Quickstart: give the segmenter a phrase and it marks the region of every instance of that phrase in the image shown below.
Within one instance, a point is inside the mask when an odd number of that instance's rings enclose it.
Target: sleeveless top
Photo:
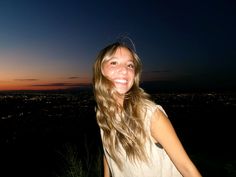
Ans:
[[[123,166],[121,170],[119,169],[117,165],[109,155],[104,147],[104,152],[107,160],[110,171],[111,176],[114,177],[183,177],[180,173],[176,168],[163,148],[159,145],[155,144],[154,140],[151,135],[150,128],[150,124],[152,116],[156,109],[160,109],[166,115],[165,111],[163,109],[160,105],[156,105],[155,103],[152,103],[147,106],[146,111],[146,115],[144,120],[144,124],[146,131],[147,139],[145,144],[144,145],[149,159],[149,163],[145,162],[136,161],[136,163],[131,162],[127,156],[125,151],[122,146],[123,145],[119,145],[120,149],[118,154],[123,164]],[[101,133],[101,137],[103,140],[103,133],[102,129],[100,129]]]

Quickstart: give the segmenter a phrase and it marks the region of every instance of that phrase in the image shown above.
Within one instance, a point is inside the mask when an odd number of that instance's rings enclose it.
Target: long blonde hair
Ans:
[[[144,122],[145,112],[144,107],[145,103],[149,100],[149,95],[142,90],[139,86],[141,71],[141,63],[139,58],[137,54],[130,48],[124,44],[118,42],[110,45],[101,50],[98,55],[94,64],[93,69],[93,86],[95,99],[97,104],[96,109],[96,116],[97,122],[103,133],[103,137],[102,141],[105,149],[112,159],[117,163],[120,168],[122,168],[122,163],[117,154],[120,149],[120,144],[126,152],[128,158],[133,162],[137,160],[144,161],[148,160],[143,146],[146,140],[147,135],[146,135],[144,127]],[[116,51],[119,47],[124,47],[128,49],[133,56],[135,72],[134,84],[125,96],[123,105],[120,105],[115,99],[115,95],[118,95],[111,81],[104,77],[102,73],[102,65],[104,60],[111,57]]]

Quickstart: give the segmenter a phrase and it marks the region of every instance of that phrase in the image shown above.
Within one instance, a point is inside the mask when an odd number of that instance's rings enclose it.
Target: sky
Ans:
[[[162,86],[172,87],[213,88],[219,87],[230,88],[236,88],[236,2],[232,0],[196,0],[191,1],[183,0],[176,1],[172,0],[167,1],[151,0],[142,1],[132,0],[101,1],[77,0],[0,0],[0,90],[30,90],[63,89],[82,86],[91,83],[92,77],[92,66],[99,51],[107,45],[114,42],[124,35],[133,41],[137,53],[141,59],[143,64],[142,82],[147,82]]]

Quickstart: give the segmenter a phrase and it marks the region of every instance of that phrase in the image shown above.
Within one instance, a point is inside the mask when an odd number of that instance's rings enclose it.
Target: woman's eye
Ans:
[[[128,68],[133,69],[134,69],[134,64],[128,64]]]
[[[116,65],[118,63],[115,61],[111,61],[110,64],[112,65]]]

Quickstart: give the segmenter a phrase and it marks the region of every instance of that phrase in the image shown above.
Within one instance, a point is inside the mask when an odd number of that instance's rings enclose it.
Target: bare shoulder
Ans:
[[[167,115],[163,109],[161,108],[163,107],[157,107],[157,108],[153,114],[151,122],[151,127],[150,125],[151,130],[151,134],[152,136],[157,142],[164,143],[166,143],[162,141],[165,141],[166,137],[171,136],[173,136],[175,133],[174,129]]]
[[[166,113],[162,107],[163,106],[158,105],[157,106],[152,116],[152,123],[151,121],[152,125],[154,122],[154,124],[158,122],[160,118],[161,119],[167,119],[168,117]]]

